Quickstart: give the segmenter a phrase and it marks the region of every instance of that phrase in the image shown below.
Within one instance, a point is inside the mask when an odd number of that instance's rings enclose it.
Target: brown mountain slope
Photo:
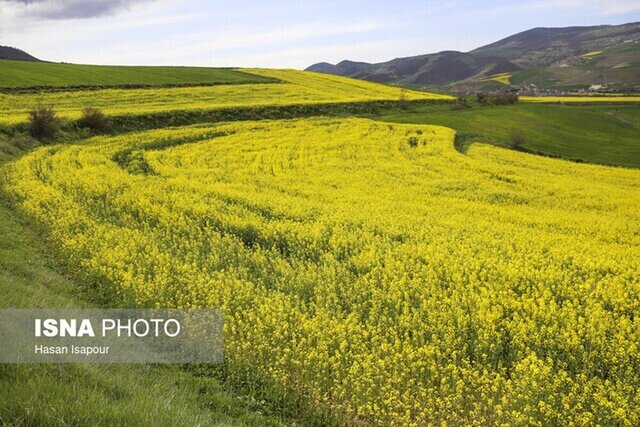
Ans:
[[[373,64],[363,62],[343,61],[335,65],[324,62],[310,66],[307,70],[348,76],[381,82],[405,85],[450,88],[497,88],[509,84],[550,88],[586,88],[596,84],[620,88],[633,88],[640,85],[640,22],[614,26],[609,25],[588,27],[536,28],[522,32],[469,52],[445,51],[437,53],[396,59],[385,62]]]

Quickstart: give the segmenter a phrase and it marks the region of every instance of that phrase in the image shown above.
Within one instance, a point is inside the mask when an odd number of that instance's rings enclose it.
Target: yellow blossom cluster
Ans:
[[[474,143],[465,155],[453,149],[454,131],[438,126],[390,124],[363,119],[313,119],[227,123],[94,137],[77,144],[45,146],[10,164],[3,172],[4,188],[19,206],[46,227],[52,240],[73,263],[100,282],[113,284],[125,300],[139,306],[184,307],[220,306],[225,312],[226,363],[231,376],[254,371],[263,386],[293,391],[350,422],[383,425],[640,425],[640,171],[566,162]]]

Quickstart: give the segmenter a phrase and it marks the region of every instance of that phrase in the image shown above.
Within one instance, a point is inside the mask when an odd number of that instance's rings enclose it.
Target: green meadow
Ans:
[[[381,114],[375,117],[380,120],[402,123],[437,124],[455,129],[462,146],[475,142],[481,142],[508,147],[512,135],[519,132],[524,136],[525,140],[522,148],[532,153],[565,158],[571,160],[599,164],[632,167],[640,167],[640,103],[599,105],[569,105],[520,103],[515,105],[499,106],[475,106],[469,109],[455,110],[445,106],[431,107],[420,107],[407,111],[395,111]]]
[[[272,79],[227,68],[167,66],[111,66],[22,61],[0,60],[0,88],[58,87],[93,86],[159,86],[205,84],[233,84],[270,82]]]

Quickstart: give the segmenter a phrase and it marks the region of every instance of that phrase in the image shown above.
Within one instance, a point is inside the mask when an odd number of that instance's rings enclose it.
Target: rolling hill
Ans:
[[[41,61],[33,56],[22,50],[12,47],[4,46],[0,46],[0,59],[14,60],[27,61]]]
[[[436,53],[395,59],[385,62],[373,64],[346,60],[334,65],[324,62],[307,67],[308,71],[336,74],[380,82],[412,86],[438,87],[452,89],[490,89],[512,84],[525,88],[564,89],[588,88],[595,85],[605,88],[621,90],[640,87],[640,22],[615,26],[608,25],[587,27],[545,28],[536,28],[519,33],[469,52],[445,51]]]
[[[2,70],[0,74],[0,89],[21,90],[31,88],[107,87],[130,87],[198,85],[260,83],[270,83],[276,80],[248,74],[235,69],[223,68],[171,66],[127,66],[93,65],[27,61],[17,60],[0,60],[0,66]]]

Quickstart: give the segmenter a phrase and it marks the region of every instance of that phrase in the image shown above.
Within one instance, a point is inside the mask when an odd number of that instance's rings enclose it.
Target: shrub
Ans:
[[[517,94],[513,92],[510,92],[502,94],[500,96],[501,101],[505,104],[514,104],[518,102],[519,98]]]
[[[408,108],[407,101],[407,93],[406,89],[402,88],[400,92],[399,99],[399,108],[404,110]]]
[[[501,93],[493,94],[481,93],[477,93],[476,96],[477,101],[481,104],[496,105],[508,105],[517,103],[519,100],[518,94],[511,92],[503,92]]]
[[[455,110],[466,109],[471,107],[471,105],[467,97],[461,93],[460,93],[456,96],[456,100],[455,100],[452,108]]]
[[[57,132],[59,125],[56,117],[55,112],[52,108],[40,105],[29,113],[29,134],[33,137],[39,139],[51,137]]]
[[[108,130],[109,126],[108,120],[102,111],[96,108],[92,107],[86,107],[83,111],[82,117],[77,121],[77,125],[83,128],[87,128],[93,131],[100,132]]]
[[[512,149],[520,150],[524,148],[524,144],[526,140],[526,138],[523,132],[521,131],[513,131],[510,137],[510,145]]]

